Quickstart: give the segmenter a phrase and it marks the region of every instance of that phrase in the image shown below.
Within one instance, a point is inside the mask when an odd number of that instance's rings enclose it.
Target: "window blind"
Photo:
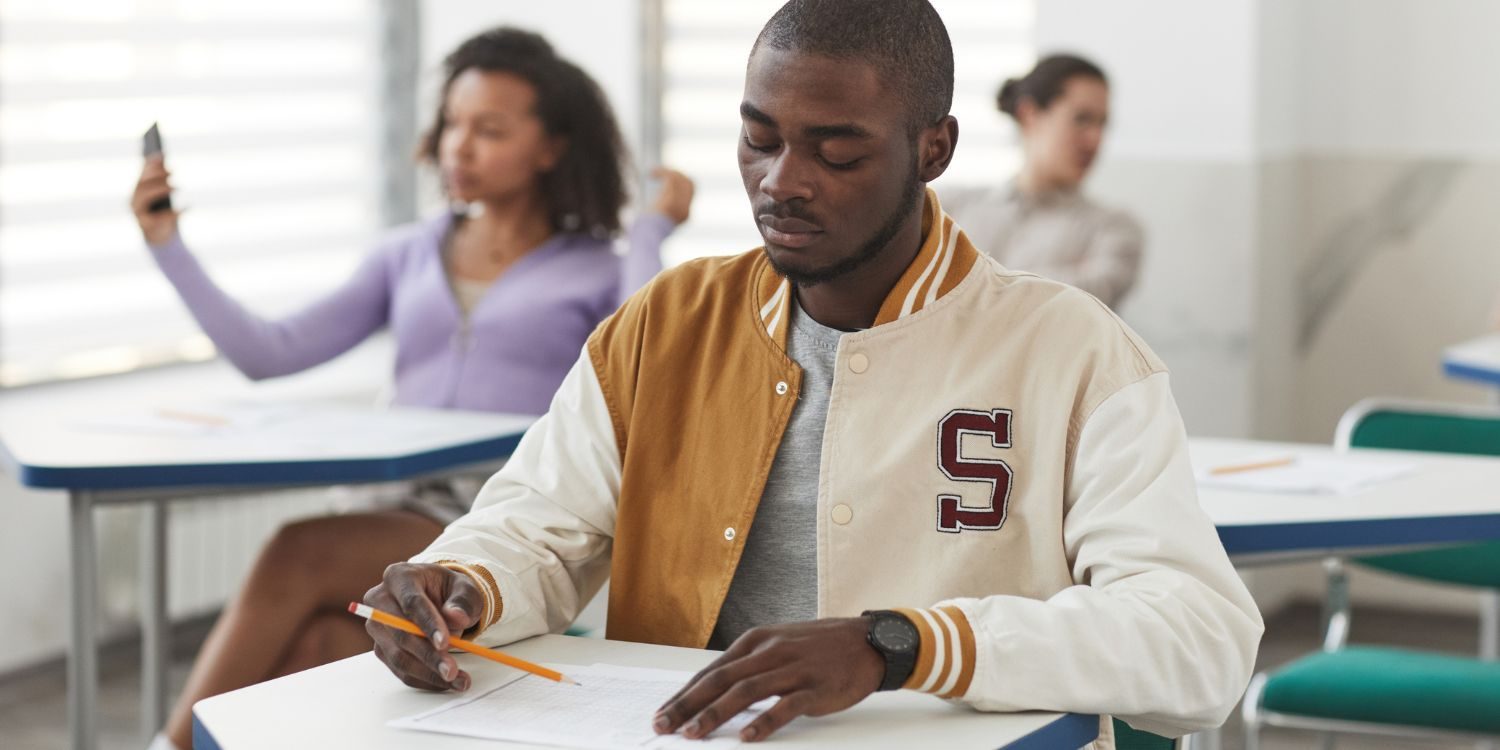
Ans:
[[[220,285],[258,313],[285,313],[339,283],[368,249],[379,228],[379,56],[375,48],[378,5],[367,0],[258,0],[254,3],[153,0],[6,0],[0,4],[0,387],[123,371],[164,362],[212,357],[213,351],[151,260],[127,204],[141,167],[140,135],[159,121],[175,188],[174,205],[187,209],[180,226],[184,239]]]

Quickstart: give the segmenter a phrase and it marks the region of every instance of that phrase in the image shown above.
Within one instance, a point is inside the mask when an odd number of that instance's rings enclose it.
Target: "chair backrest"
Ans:
[[[1340,423],[1336,443],[1342,447],[1378,448],[1495,456],[1500,456],[1500,409],[1395,400],[1373,399],[1359,402],[1346,413]],[[1500,588],[1500,542],[1451,547],[1417,552],[1362,557],[1355,560],[1358,564],[1408,576],[1448,583],[1488,588]]]
[[[1113,726],[1116,750],[1174,750],[1177,741],[1131,728],[1120,719],[1113,719]]]

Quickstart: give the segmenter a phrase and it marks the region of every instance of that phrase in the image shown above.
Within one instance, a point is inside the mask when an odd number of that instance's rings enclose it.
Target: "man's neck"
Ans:
[[[925,202],[917,201],[918,208],[875,259],[836,279],[796,290],[798,304],[813,320],[826,327],[849,331],[871,328],[885,299],[919,253],[923,243],[922,220]]]

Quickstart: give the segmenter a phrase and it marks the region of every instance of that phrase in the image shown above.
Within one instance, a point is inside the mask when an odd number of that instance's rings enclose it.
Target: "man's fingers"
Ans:
[[[452,683],[457,677],[459,671],[455,659],[444,650],[437,650],[428,639],[397,631],[392,642],[395,647],[420,662],[443,683]]]
[[[453,576],[450,591],[442,607],[442,614],[450,632],[460,634],[477,625],[482,611],[482,594],[466,575],[458,574]]]
[[[387,650],[377,643],[376,650],[377,655],[405,685],[419,689],[442,692],[456,687],[435,673],[424,663],[402,650]]]
[[[813,696],[808,691],[798,691],[783,696],[769,709],[765,711],[740,731],[740,738],[744,741],[759,741],[765,739],[794,719],[805,714]]]
[[[764,655],[752,653],[737,659],[730,650],[712,665],[698,674],[676,695],[662,706],[653,721],[654,728],[660,733],[670,733],[682,727],[691,719],[697,718],[702,711],[734,688],[741,682],[769,672],[778,665],[769,662]],[[725,716],[710,722],[714,727],[729,716]]]
[[[365,627],[374,640],[382,659],[393,672],[413,686],[441,690],[452,688],[467,689],[468,677],[459,670],[455,660],[447,653],[434,647],[429,639],[411,635],[369,620]],[[386,582],[366,591],[364,603],[381,610],[406,612],[407,603],[394,589],[399,589],[402,580],[416,577],[407,572],[387,570]],[[411,676],[423,684],[418,685],[408,681]],[[429,609],[435,610],[430,602],[422,595]]]
[[[697,686],[704,676],[735,660],[741,658],[749,650],[741,646],[745,639],[737,639],[724,653],[698,672],[663,704],[658,711],[658,715],[664,714],[667,708],[677,701],[687,692]],[[679,723],[688,717],[685,716],[670,725],[674,731]]]
[[[794,670],[781,669],[773,672],[761,673],[739,680],[720,696],[697,713],[684,727],[683,735],[690,739],[698,739],[709,735],[724,723],[761,700],[793,690],[797,685],[799,677]]]
[[[439,649],[447,648],[447,626],[432,598],[422,585],[424,576],[410,564],[398,563],[387,568],[384,579],[390,594],[399,605],[401,613],[416,624],[431,641],[433,646]]]

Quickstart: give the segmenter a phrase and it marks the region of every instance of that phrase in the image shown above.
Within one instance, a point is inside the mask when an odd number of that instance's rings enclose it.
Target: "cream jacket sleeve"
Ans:
[[[612,424],[596,374],[586,350],[560,386],[548,412],[527,431],[508,463],[483,486],[470,512],[453,523],[424,552],[412,558],[411,562],[447,564],[476,578],[486,598],[477,641],[489,645],[502,645],[539,634],[564,631],[608,578],[621,466]]]
[[[1263,624],[1255,604],[1230,563],[1213,526],[1199,506],[1184,431],[1164,372],[1123,388],[1100,404],[1082,428],[1067,489],[1063,539],[1076,584],[1043,601],[1007,596],[951,600],[927,610],[911,610],[934,657],[906,686],[956,698],[981,710],[1005,711],[1035,709],[1113,715],[1144,731],[1173,736],[1221,725],[1243,692],[1252,672]],[[973,670],[965,694],[952,694],[959,675]]]

